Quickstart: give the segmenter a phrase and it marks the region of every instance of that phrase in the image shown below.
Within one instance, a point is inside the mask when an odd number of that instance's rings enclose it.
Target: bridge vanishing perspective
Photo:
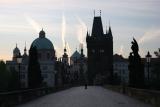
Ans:
[[[111,91],[111,90],[104,89],[103,87],[93,86],[89,86],[88,89],[84,89],[84,87],[82,86],[80,87],[75,87],[65,90],[55,93],[47,95],[37,99],[24,104],[17,106],[20,107],[152,107],[151,105],[143,103],[138,100],[132,98],[128,96],[123,95],[119,93]]]

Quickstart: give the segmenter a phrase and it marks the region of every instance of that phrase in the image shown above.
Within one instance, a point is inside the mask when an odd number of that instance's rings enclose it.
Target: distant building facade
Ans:
[[[11,61],[6,61],[7,69],[12,72],[16,71],[18,73],[21,83],[21,88],[27,88],[28,86],[28,74],[27,76],[28,68],[28,59],[30,58],[28,58],[26,46],[25,46],[24,50],[24,54],[22,56],[22,63],[20,65],[20,75],[19,72],[19,64],[17,63],[17,59],[21,53],[18,47],[17,48],[17,43],[16,46],[14,50],[13,51],[13,56]]]
[[[32,42],[31,46],[33,46],[37,48],[38,58],[40,64],[41,74],[43,78],[43,84],[49,87],[54,87],[55,83],[55,59],[55,52],[54,47],[51,41],[45,37],[45,33],[42,28],[42,30],[39,34],[39,37]],[[29,57],[28,57],[26,48],[25,46],[24,53],[22,56],[22,63],[20,65],[20,74],[21,88],[27,88],[28,86],[28,65]],[[10,61],[6,61],[7,66],[8,70],[12,71],[13,69],[19,72],[18,64],[17,62],[17,58],[20,53],[20,51],[16,44],[16,48],[13,51],[13,59]]]
[[[57,74],[56,75],[56,83],[58,86],[61,85],[65,84],[80,85],[85,84],[83,83],[87,82],[86,71],[87,73],[87,59],[84,55],[83,53],[83,49],[81,49],[81,52],[78,52],[77,50],[70,56],[72,57],[68,57],[66,47],[64,50],[64,53],[60,59],[59,57],[57,61],[56,62],[56,68],[55,66]],[[69,62],[70,60],[70,64]]]
[[[83,49],[82,47],[81,52],[79,52],[76,50],[72,55],[70,58],[70,70],[72,77],[72,79],[73,83],[82,84],[86,83],[87,81],[87,74],[86,76],[87,70],[87,59],[83,53]]]
[[[88,67],[88,79],[90,84],[108,83],[112,81],[111,80],[113,75],[113,40],[111,28],[109,25],[109,30],[105,33],[103,32],[103,28],[101,18],[101,16],[95,16],[93,21],[92,32],[90,35],[87,31],[86,39],[87,45]]]
[[[113,58],[113,67],[114,77],[117,77],[114,79],[117,79],[118,77],[119,81],[117,82],[122,83],[128,84],[129,80],[129,76],[128,63],[129,65],[128,59],[123,58],[123,56],[121,55],[115,54]]]

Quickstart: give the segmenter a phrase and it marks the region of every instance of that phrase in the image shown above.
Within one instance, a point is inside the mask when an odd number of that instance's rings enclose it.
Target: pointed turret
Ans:
[[[108,34],[112,36],[112,32],[111,27],[109,22],[109,29]]]
[[[24,51],[24,55],[27,55],[26,43],[25,44]]]
[[[85,57],[84,56],[83,49],[83,44],[80,44],[81,51],[80,49],[81,53],[81,58]]]
[[[87,32],[86,37],[88,37],[89,36],[88,29]]]
[[[66,48],[66,44],[65,42],[64,53],[68,52],[67,51]]]
[[[107,27],[106,25],[106,34],[108,34]]]
[[[66,46],[66,44],[65,42],[64,53],[62,57],[62,62],[66,64],[68,64],[68,58]]]

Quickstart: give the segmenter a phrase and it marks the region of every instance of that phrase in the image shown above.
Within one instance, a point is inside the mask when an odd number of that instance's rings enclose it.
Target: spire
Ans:
[[[66,43],[65,41],[64,53],[66,53],[67,52],[66,47]]]
[[[100,11],[100,17],[101,15],[101,9]]]
[[[95,9],[94,11],[94,18],[95,16]]]
[[[106,35],[108,33],[107,28],[107,24],[106,27]]]
[[[43,31],[43,27],[42,29],[39,33],[39,38],[45,38],[45,32]]]
[[[86,36],[89,36],[88,29],[87,32]]]
[[[24,55],[27,55],[26,43],[25,41],[24,53]]]
[[[77,45],[76,47],[76,52],[77,50]]]
[[[83,44],[81,42],[80,46],[81,50],[81,55],[83,55]]]
[[[108,34],[112,35],[112,29],[111,31],[110,20],[109,23],[109,29]]]

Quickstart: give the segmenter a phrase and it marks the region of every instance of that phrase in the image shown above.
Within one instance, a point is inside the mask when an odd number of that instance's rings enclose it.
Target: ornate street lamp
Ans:
[[[22,62],[22,55],[21,57],[20,52],[18,58],[17,56],[17,60],[19,71],[18,76],[19,84],[19,88],[21,88],[21,83],[20,70],[20,65]]]
[[[147,65],[148,77],[148,82],[150,78],[150,71],[149,70],[151,59],[152,55],[151,57],[149,50],[146,56]]]

